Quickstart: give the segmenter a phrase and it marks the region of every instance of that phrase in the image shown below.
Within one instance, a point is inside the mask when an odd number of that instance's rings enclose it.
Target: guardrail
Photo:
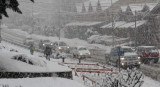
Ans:
[[[92,60],[93,59],[97,62],[105,63],[105,50],[95,49],[90,49],[91,55]]]
[[[5,33],[3,33],[3,35],[2,40],[15,45],[28,49],[29,49],[29,46],[23,44],[23,42],[14,38],[13,39],[13,35],[12,37],[9,35]],[[42,54],[43,50],[36,48],[35,49],[36,52],[41,52]]]

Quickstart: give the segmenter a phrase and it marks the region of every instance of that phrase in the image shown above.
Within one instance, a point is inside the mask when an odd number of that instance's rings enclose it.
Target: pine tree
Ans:
[[[150,11],[149,6],[145,4],[142,10],[142,12],[146,12]]]
[[[101,11],[102,10],[101,5],[99,0],[98,0],[97,7],[96,6],[96,11]]]
[[[6,16],[4,17],[9,17],[6,11],[7,8],[11,9],[15,12],[22,14],[22,11],[19,9],[18,5],[19,7],[19,2],[16,0],[0,0],[0,19],[2,19],[2,15]],[[34,2],[34,0],[30,0],[33,2]]]
[[[84,4],[83,2],[82,8],[82,12],[86,12],[86,9]]]
[[[6,9],[11,9],[15,12],[20,13],[18,14],[22,14],[22,12],[19,8],[18,5],[19,7],[19,2],[16,0],[0,0],[0,25],[1,25],[2,17],[3,14],[5,17],[9,17],[7,12]],[[1,38],[1,27],[0,28],[0,44],[2,39]],[[34,0],[30,0],[30,1],[34,2]]]
[[[77,12],[77,8],[75,4],[74,8],[74,12]]]
[[[89,4],[88,12],[93,12],[93,8],[91,4],[91,1]]]

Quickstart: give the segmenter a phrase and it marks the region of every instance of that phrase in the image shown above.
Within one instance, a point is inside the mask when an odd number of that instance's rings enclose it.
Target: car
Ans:
[[[87,42],[90,44],[100,44],[101,42],[100,38],[102,37],[99,35],[93,35],[87,39]]]
[[[110,53],[107,54],[107,52],[105,56],[106,62],[108,64],[112,64],[110,65],[117,66],[118,68],[119,64],[119,57],[120,59],[120,66],[123,68],[128,68],[129,67],[130,68],[135,67],[139,68],[141,63],[140,60],[140,58],[132,48],[128,46],[115,46],[117,47],[113,47],[110,52]]]
[[[54,45],[54,43],[49,40],[45,39],[47,40],[40,40],[39,45],[39,49],[45,49],[46,46],[53,47]]]
[[[70,53],[70,46],[68,46],[65,42],[61,41],[58,41],[54,42],[54,43],[59,51],[61,52]]]
[[[141,57],[141,62],[144,63],[157,63],[159,60],[159,53],[158,49],[154,46],[138,46],[136,49],[137,54]]]
[[[91,58],[91,54],[89,50],[84,46],[77,46],[79,47],[74,47],[72,51],[73,57],[74,58]]]
[[[29,46],[32,44],[34,44],[34,40],[30,37],[26,37],[24,40],[23,44]]]

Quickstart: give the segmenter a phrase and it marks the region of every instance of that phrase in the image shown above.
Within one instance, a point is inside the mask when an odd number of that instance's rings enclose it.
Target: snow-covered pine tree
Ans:
[[[93,12],[93,8],[91,2],[89,4],[88,12]]]
[[[98,0],[97,4],[96,11],[101,11],[102,10],[101,5],[99,0]]]
[[[6,16],[4,17],[9,17],[7,11],[6,12],[7,7],[8,9],[12,9],[13,11],[18,13],[21,14],[22,14],[22,12],[19,8],[18,5],[19,7],[19,2],[16,0],[0,0],[0,21],[3,20],[2,19],[2,15]],[[2,39],[1,38],[1,27],[0,28],[0,44]],[[33,0],[29,0],[33,2],[35,1]],[[1,25],[1,23],[1,22],[0,23],[0,27]]]

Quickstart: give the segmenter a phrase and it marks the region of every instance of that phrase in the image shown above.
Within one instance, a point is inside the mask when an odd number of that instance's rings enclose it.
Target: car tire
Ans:
[[[73,58],[75,58],[76,57],[73,53]]]
[[[109,58],[105,56],[106,62],[106,64],[110,65],[109,64]]]
[[[156,58],[155,60],[154,58],[154,63],[158,63],[159,59],[160,58]]]

